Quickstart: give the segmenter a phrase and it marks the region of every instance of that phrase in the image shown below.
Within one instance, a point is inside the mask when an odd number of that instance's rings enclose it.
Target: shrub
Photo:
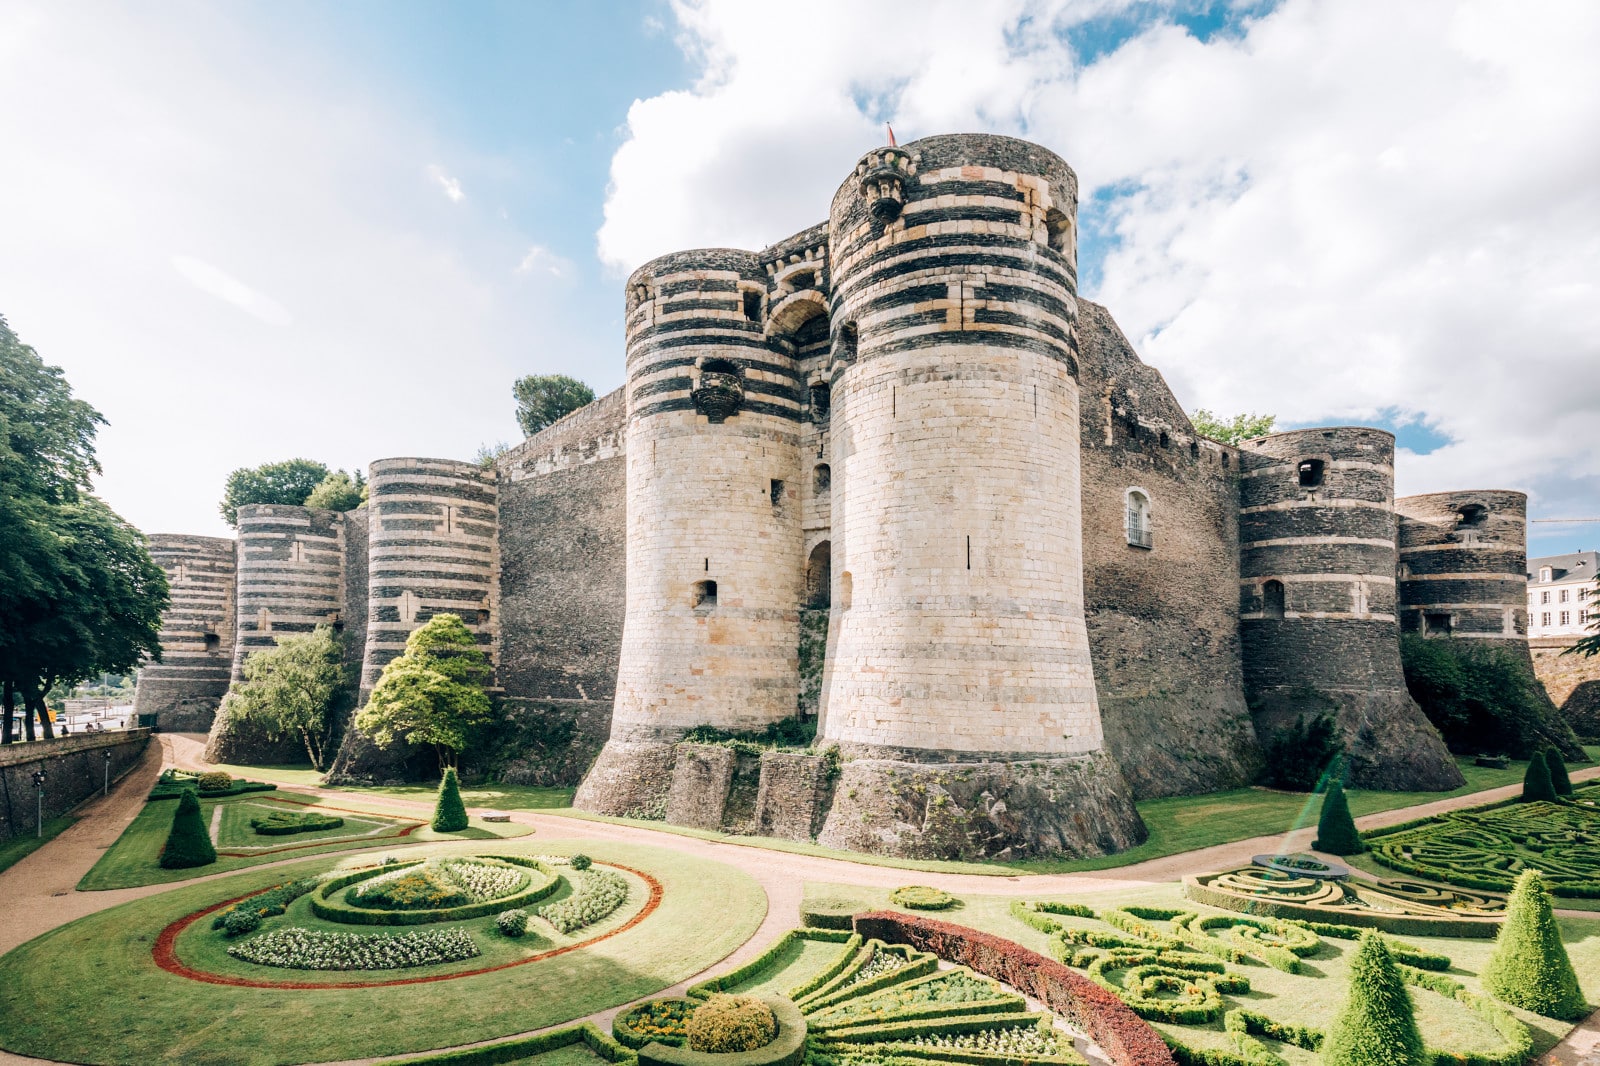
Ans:
[[[170,831],[160,857],[160,867],[172,869],[197,867],[214,863],[217,857],[202,815],[198,799],[192,790],[186,790],[179,800]]]
[[[200,792],[213,792],[229,790],[233,785],[233,780],[230,775],[224,772],[209,772],[198,775],[196,782]]]
[[[770,1007],[755,997],[715,994],[692,1012],[685,1026],[689,1048],[695,1051],[711,1053],[733,1053],[751,1051],[771,1043],[777,1032],[776,1020]]]
[[[686,1039],[686,1026],[688,1018],[699,1004],[695,1000],[683,998],[662,998],[647,1001],[618,1015],[613,1022],[613,1034],[620,1043],[629,1048],[638,1049],[653,1041],[672,1047],[682,1047]]]
[[[1573,787],[1564,760],[1560,751],[1557,747],[1552,746],[1546,749],[1545,756],[1546,765],[1552,782],[1553,788],[1557,795],[1566,796],[1573,796]]]
[[[1483,973],[1484,987],[1501,1000],[1548,1017],[1570,1020],[1580,1019],[1588,1011],[1552,912],[1551,901],[1538,870],[1527,869],[1519,876],[1508,902],[1507,915],[1493,954]]]
[[[628,895],[628,883],[621,875],[605,870],[594,870],[583,875],[568,898],[543,907],[539,914],[561,933],[568,934],[604,919],[624,903]]]
[[[1557,798],[1549,769],[1543,754],[1536,751],[1531,757],[1525,775],[1521,797],[1522,802],[1534,802],[1541,801],[1554,802]]]
[[[580,853],[573,855],[567,864],[575,871],[582,872],[588,870],[592,864],[592,860],[586,855]]]
[[[1488,642],[1428,639],[1416,633],[1401,637],[1401,655],[1407,688],[1452,751],[1460,754],[1503,753],[1522,758],[1552,742],[1574,744],[1569,725],[1555,712],[1527,661],[1498,648],[1478,646]]]
[[[1342,856],[1360,853],[1367,849],[1355,825],[1341,784],[1337,781],[1332,781],[1323,801],[1316,840],[1312,843],[1313,850]]]
[[[1411,997],[1379,932],[1364,933],[1352,963],[1348,995],[1326,1039],[1323,1060],[1324,1066],[1424,1066],[1424,1046],[1416,1024]]]
[[[501,913],[496,920],[496,926],[501,934],[510,938],[519,938],[526,933],[529,917],[527,911],[519,908],[515,908]]]
[[[910,909],[927,910],[943,910],[952,908],[960,902],[956,897],[936,888],[925,886],[903,886],[893,890],[889,896],[890,902]]]
[[[230,938],[237,937],[254,931],[259,928],[263,920],[260,912],[252,909],[244,909],[236,907],[228,911],[223,919],[222,930],[225,935]]]
[[[233,907],[218,913],[213,920],[212,929],[226,930],[228,921],[233,914],[240,911],[250,911],[262,919],[283,914],[290,903],[316,888],[320,881],[318,877],[309,877],[286,883],[245,899]]]
[[[468,828],[469,820],[460,792],[456,770],[452,768],[445,768],[439,789],[432,825],[433,830],[440,832],[457,832]]]
[[[342,817],[309,812],[274,812],[259,818],[252,818],[249,824],[257,835],[286,835],[304,832],[322,831],[341,827],[345,824]]]
[[[1264,753],[1262,782],[1270,787],[1291,791],[1310,792],[1340,758],[1342,750],[1335,721],[1331,714],[1323,713],[1309,720],[1301,716],[1294,725],[1278,731],[1267,742]]]

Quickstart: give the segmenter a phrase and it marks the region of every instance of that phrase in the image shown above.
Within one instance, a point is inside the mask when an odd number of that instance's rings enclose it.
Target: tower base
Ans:
[[[1354,691],[1304,689],[1260,694],[1252,704],[1257,734],[1265,746],[1277,733],[1294,725],[1302,716],[1308,721],[1321,714],[1333,715],[1348,763],[1347,782],[1355,788],[1392,791],[1445,791],[1462,786],[1466,781],[1440,736],[1405,690]]]
[[[1005,860],[1054,856],[1091,857],[1123,851],[1143,841],[1148,833],[1134,806],[1131,790],[1113,759],[1104,751],[1078,756],[1009,761],[921,763],[885,758],[858,758],[844,763],[818,843],[829,847],[906,858],[946,860]]]
[[[661,819],[665,817],[668,797],[672,787],[677,743],[667,740],[621,741],[613,739],[607,742],[575,793],[572,805],[577,809],[611,816]]]

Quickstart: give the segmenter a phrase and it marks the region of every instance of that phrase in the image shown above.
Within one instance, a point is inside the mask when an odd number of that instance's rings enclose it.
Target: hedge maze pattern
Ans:
[[[1600,898],[1600,807],[1593,806],[1600,793],[1593,788],[1580,790],[1575,801],[1516,803],[1454,812],[1367,835],[1374,860],[1397,871],[1466,888],[1494,892],[1508,892],[1523,869],[1538,868],[1553,896],[1573,898]]]
[[[1349,925],[1234,915],[1205,916],[1175,909],[1130,906],[1097,912],[1079,905],[1018,901],[1012,905],[1013,916],[1050,937],[1050,953],[1114,993],[1144,1019],[1173,1026],[1221,1029],[1233,1051],[1196,1047],[1169,1031],[1162,1032],[1180,1063],[1200,1063],[1206,1066],[1286,1066],[1287,1060],[1263,1042],[1269,1040],[1315,1053],[1326,1035],[1310,1027],[1282,1023],[1237,1002],[1253,990],[1244,966],[1263,965],[1294,975],[1324,950],[1324,938],[1357,941],[1363,930]],[[1387,937],[1403,977],[1411,985],[1457,1001],[1489,1023],[1502,1039],[1497,1048],[1469,1050],[1428,1048],[1429,1064],[1470,1063],[1480,1066],[1521,1066],[1533,1052],[1528,1027],[1500,1004],[1472,992],[1443,973],[1452,966],[1449,957]]]
[[[1380,928],[1390,932],[1412,935],[1494,937],[1506,904],[1499,896],[1408,881],[1388,880],[1374,882],[1330,879],[1288,873],[1254,865],[1185,879],[1185,896],[1208,906],[1277,918],[1332,922]]]

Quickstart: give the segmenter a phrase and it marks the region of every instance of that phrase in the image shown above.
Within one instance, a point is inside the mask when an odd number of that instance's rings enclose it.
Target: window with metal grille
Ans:
[[[1126,521],[1127,543],[1132,546],[1148,549],[1153,547],[1150,500],[1146,493],[1137,489],[1130,489],[1126,496]]]

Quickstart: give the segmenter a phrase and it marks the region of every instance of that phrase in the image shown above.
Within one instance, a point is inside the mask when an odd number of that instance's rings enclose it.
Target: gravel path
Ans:
[[[1025,895],[1066,895],[1122,889],[1178,880],[1187,873],[1247,864],[1253,855],[1272,850],[1308,850],[1314,828],[1220,845],[1101,872],[1004,877],[918,872],[676,835],[639,827],[517,811],[511,817],[547,836],[649,844],[736,866],[757,881],[768,894],[768,911],[760,928],[745,944],[715,966],[660,994],[675,994],[706,975],[755,957],[784,931],[796,925],[805,881],[827,881],[890,888],[912,879],[958,894]],[[74,886],[137,815],[163,764],[203,771],[203,735],[162,734],[109,797],[95,799],[78,810],[78,823],[0,875],[0,955],[62,924],[115,905],[168,890],[174,885],[84,893]],[[1538,1062],[1538,1066],[1600,1066],[1600,1016],[1597,1012]],[[1359,818],[1358,826],[1368,829],[1514,796],[1521,786],[1511,786]],[[363,795],[363,802],[405,813],[431,810],[431,803]],[[282,786],[286,790],[321,796],[350,795],[333,790]],[[621,1007],[589,1017],[605,1031]],[[1600,766],[1573,772],[1574,781],[1600,777]],[[2,1052],[0,1064],[44,1062]],[[339,1066],[381,1061],[363,1058]],[[183,885],[227,875],[194,878]]]

